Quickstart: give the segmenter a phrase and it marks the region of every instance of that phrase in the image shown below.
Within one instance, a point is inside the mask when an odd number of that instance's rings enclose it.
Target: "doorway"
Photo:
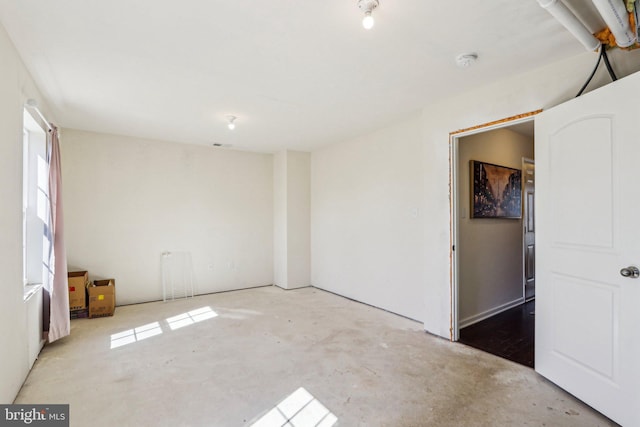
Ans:
[[[534,288],[535,284],[534,205],[533,133],[534,129],[533,118],[537,112],[452,134],[450,142],[452,195],[451,200],[452,248],[452,320],[451,331],[452,339],[528,366],[533,367],[535,309]],[[478,208],[482,198],[474,187],[482,175],[471,169],[478,163],[501,167],[510,181],[494,180],[484,189],[496,211],[486,216]],[[504,206],[507,201],[504,197],[516,176],[518,181],[517,203],[510,199],[509,204],[518,206],[517,215],[510,211],[507,216],[499,206]]]

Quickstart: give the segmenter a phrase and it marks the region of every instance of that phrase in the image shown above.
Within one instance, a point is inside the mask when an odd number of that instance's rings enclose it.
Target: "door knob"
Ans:
[[[640,277],[640,271],[637,267],[633,266],[629,266],[629,267],[621,269],[620,273],[623,277],[632,278],[636,278]]]

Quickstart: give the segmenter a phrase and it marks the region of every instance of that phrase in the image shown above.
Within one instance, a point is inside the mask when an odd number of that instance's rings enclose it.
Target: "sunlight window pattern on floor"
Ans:
[[[197,309],[175,316],[166,319],[172,331],[199,322],[216,317],[219,315],[209,307],[203,307],[198,309]]]
[[[300,387],[254,423],[250,427],[329,427],[334,425],[339,419],[332,413],[304,388]]]
[[[151,323],[111,335],[111,343],[110,348],[113,349],[143,340],[153,336],[159,335],[163,333],[163,329],[158,321]],[[165,319],[171,331],[209,319],[217,317],[219,315],[208,306],[206,306]],[[166,332],[166,325],[164,330]]]
[[[162,334],[163,332],[158,322],[154,322],[148,324],[111,335],[111,349],[119,347],[139,341],[146,339],[150,337]]]

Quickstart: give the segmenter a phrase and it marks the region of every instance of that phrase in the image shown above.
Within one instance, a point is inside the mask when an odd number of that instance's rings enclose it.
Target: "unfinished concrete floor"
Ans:
[[[525,367],[425,333],[421,324],[314,288],[284,291],[275,286],[202,296],[193,299],[118,307],[113,318],[72,320],[72,336],[45,347],[18,396],[15,403],[70,403],[71,426],[219,426],[282,425],[291,418],[290,425],[395,426],[606,426],[615,424]]]

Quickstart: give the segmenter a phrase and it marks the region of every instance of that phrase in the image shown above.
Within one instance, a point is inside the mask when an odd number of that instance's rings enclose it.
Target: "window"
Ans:
[[[49,229],[50,217],[49,192],[49,168],[47,160],[47,152],[46,133],[34,118],[25,109],[24,114],[23,137],[23,278],[25,286],[39,284],[48,285],[50,275],[49,262],[51,247],[51,241]]]

